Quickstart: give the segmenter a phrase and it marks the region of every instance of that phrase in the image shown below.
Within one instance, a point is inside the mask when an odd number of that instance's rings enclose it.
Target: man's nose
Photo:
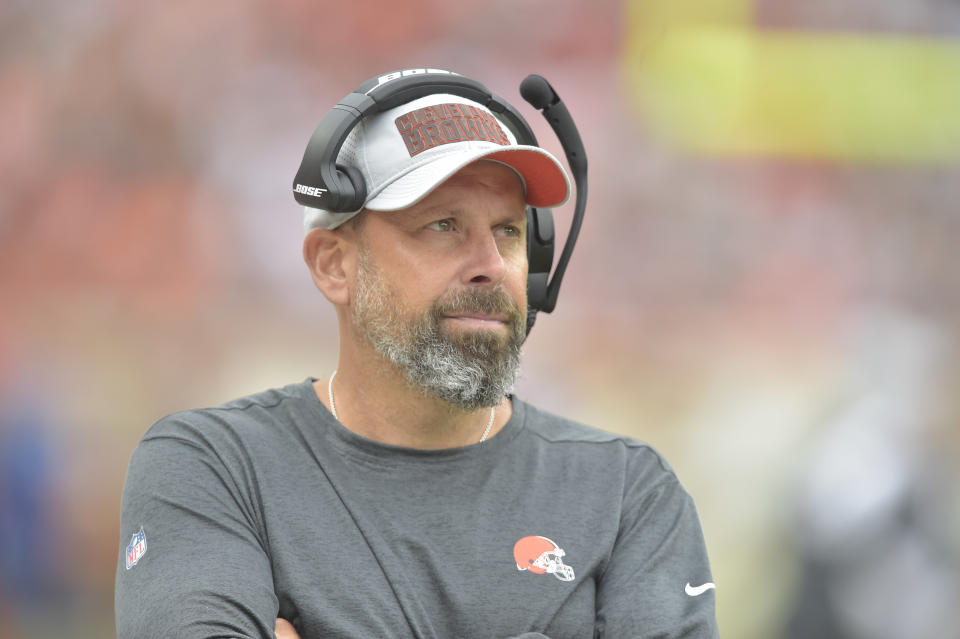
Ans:
[[[461,249],[467,252],[462,278],[464,284],[485,285],[499,285],[503,280],[506,273],[506,264],[492,230],[484,232],[473,234]]]

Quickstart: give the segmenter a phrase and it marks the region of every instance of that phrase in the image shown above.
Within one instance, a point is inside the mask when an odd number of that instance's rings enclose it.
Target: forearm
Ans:
[[[277,639],[301,639],[293,625],[284,619],[278,618],[276,622],[275,633]],[[502,639],[551,639],[545,635],[540,633],[526,633],[516,636],[504,638]]]

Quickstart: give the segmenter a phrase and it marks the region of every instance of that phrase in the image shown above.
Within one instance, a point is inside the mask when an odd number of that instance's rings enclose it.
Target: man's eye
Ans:
[[[508,237],[519,237],[521,233],[520,229],[516,226],[510,225],[505,225],[501,227],[501,233]]]
[[[453,228],[453,220],[448,218],[446,219],[438,220],[431,223],[427,225],[427,228],[438,231],[445,232],[451,231]]]

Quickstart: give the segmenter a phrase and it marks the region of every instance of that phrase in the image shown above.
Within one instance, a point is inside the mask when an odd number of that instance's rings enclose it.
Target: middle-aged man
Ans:
[[[351,215],[308,209],[303,254],[317,289],[334,305],[340,327],[337,371],[211,408],[179,412],[155,423],[133,454],[123,496],[122,537],[116,586],[117,631],[120,639],[158,637],[284,637],[323,638],[567,638],[716,637],[713,584],[694,503],[664,459],[648,445],[556,417],[511,395],[526,330],[526,206],[557,206],[568,198],[569,180],[558,161],[539,147],[525,146],[482,105],[455,95],[431,94],[365,119],[351,132],[337,160],[360,171],[368,187],[364,207]],[[424,130],[441,119],[450,124]]]

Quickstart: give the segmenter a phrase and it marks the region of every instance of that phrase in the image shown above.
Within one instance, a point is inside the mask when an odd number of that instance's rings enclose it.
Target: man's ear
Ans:
[[[350,299],[348,271],[352,268],[355,246],[341,232],[324,229],[311,229],[304,238],[303,247],[303,256],[316,286],[330,302],[336,305],[347,305]]]

